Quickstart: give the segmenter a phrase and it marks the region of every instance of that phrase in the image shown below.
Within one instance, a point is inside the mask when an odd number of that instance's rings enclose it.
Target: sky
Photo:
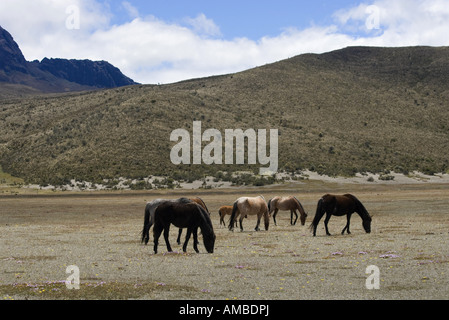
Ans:
[[[116,66],[126,75],[138,82],[146,84],[169,83],[194,78],[237,72],[305,53],[322,53],[350,46],[381,46],[390,47],[423,45],[436,46],[449,46],[449,0],[320,0],[312,1],[290,0],[226,0],[163,0],[0,0],[0,26],[9,31],[19,45],[27,60],[41,60],[45,57],[54,58],[105,60]]]

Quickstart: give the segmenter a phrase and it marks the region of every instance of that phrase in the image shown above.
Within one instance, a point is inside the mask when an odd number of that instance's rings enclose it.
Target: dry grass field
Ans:
[[[141,299],[242,300],[371,299],[447,299],[449,295],[449,211],[449,186],[441,184],[389,185],[334,184],[321,182],[309,182],[301,184],[241,189],[122,193],[93,193],[61,194],[37,196],[24,195],[0,197],[0,299]],[[199,254],[194,253],[191,241],[186,255],[176,243],[177,230],[172,228],[171,243],[175,252],[167,253],[162,237],[158,255],[153,254],[152,245],[142,246],[139,237],[143,222],[143,213],[146,202],[156,198],[175,198],[200,196],[206,203],[211,213],[217,238],[214,254],[207,254],[201,242]],[[219,226],[218,208],[223,205],[231,205],[239,196],[263,194],[267,200],[276,195],[294,195],[299,198],[309,215],[305,226],[290,226],[288,212],[278,213],[278,227],[271,220],[269,231],[254,232],[255,218],[244,219],[244,232],[231,232]],[[312,237],[308,227],[315,213],[317,199],[327,193],[353,193],[362,201],[373,217],[371,235],[364,232],[358,215],[353,216],[350,235],[339,235],[346,222],[345,218],[332,217],[329,226],[332,237],[325,236],[324,225],[320,223],[316,237]],[[80,267],[80,290],[68,290],[64,282],[68,276],[65,269],[71,264]],[[376,265],[380,271],[380,290],[366,289],[366,267]]]

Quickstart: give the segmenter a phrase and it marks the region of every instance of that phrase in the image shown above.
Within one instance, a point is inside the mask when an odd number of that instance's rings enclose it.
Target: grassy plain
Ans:
[[[449,295],[449,252],[448,185],[439,184],[396,185],[364,184],[336,184],[310,181],[290,185],[250,188],[237,188],[224,190],[100,193],[55,193],[51,195],[21,195],[0,197],[0,299],[192,299],[196,300],[255,299],[259,300],[348,299],[447,299]],[[140,243],[139,234],[143,225],[143,211],[146,202],[156,198],[175,198],[200,196],[206,203],[211,213],[217,239],[214,254],[207,254],[201,242],[199,254],[194,253],[191,242],[185,255],[176,243],[177,230],[173,229],[170,235],[174,253],[167,253],[163,240],[158,255],[153,254],[152,245],[145,246]],[[305,226],[289,226],[289,213],[281,212],[278,216],[278,227],[271,222],[269,231],[254,232],[255,220],[251,218],[243,220],[244,232],[231,232],[219,226],[218,208],[222,205],[229,205],[240,196],[260,195],[268,199],[276,195],[294,195],[299,198],[309,215]],[[354,215],[351,226],[352,235],[339,235],[347,219],[333,217],[330,222],[331,237],[325,236],[323,221],[319,226],[316,238],[312,237],[308,227],[315,213],[317,200],[326,192],[356,194],[373,216],[372,234],[364,233],[359,216]],[[80,290],[68,290],[64,282],[68,276],[65,269],[71,264],[80,267]],[[364,272],[370,264],[380,268],[380,290],[367,290],[365,285],[368,275]]]

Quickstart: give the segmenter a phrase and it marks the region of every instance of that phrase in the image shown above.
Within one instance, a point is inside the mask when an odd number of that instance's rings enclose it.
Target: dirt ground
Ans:
[[[235,300],[386,299],[449,299],[449,185],[442,184],[398,185],[368,185],[307,182],[300,184],[258,188],[244,188],[220,190],[122,193],[63,193],[51,195],[0,196],[0,299],[150,299]],[[191,241],[186,255],[176,243],[177,228],[171,230],[171,243],[175,252],[167,254],[164,240],[160,241],[159,254],[153,255],[152,242],[147,246],[140,244],[140,234],[143,224],[143,213],[146,202],[158,198],[177,198],[182,196],[191,197],[200,196],[206,203],[211,213],[217,238],[214,254],[207,254],[201,242],[199,254],[194,253]],[[270,219],[270,231],[254,232],[256,219],[251,217],[243,221],[244,231],[231,232],[219,226],[218,207],[231,204],[241,196],[256,196],[262,194],[267,200],[276,195],[294,195],[300,200],[309,215],[305,226],[289,226],[290,214],[284,211],[278,214],[278,227]],[[325,193],[352,193],[360,199],[373,217],[371,234],[364,233],[359,215],[352,216],[351,235],[340,235],[346,222],[345,218],[332,217],[329,226],[332,237],[325,236],[323,220],[319,225],[316,238],[312,236],[308,228],[314,216],[318,199]],[[68,290],[64,282],[71,274],[66,272],[66,267],[76,265],[80,272],[80,289]],[[376,265],[380,273],[380,289],[367,290],[367,266]]]

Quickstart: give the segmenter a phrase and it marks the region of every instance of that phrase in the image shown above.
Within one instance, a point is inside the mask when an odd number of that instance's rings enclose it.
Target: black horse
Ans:
[[[362,225],[367,234],[371,232],[371,223],[372,219],[368,212],[360,201],[354,196],[350,194],[346,194],[342,196],[326,194],[318,201],[316,214],[310,227],[313,231],[313,236],[316,236],[316,230],[320,220],[326,213],[325,224],[326,233],[329,237],[330,235],[328,228],[328,223],[332,215],[337,216],[347,216],[347,223],[341,234],[347,233],[350,234],[350,220],[353,213],[358,213],[363,220]]]
[[[202,207],[207,211],[210,217],[210,213],[206,205],[202,199],[198,197],[194,198],[189,200],[196,203]],[[181,244],[182,228],[180,228],[178,234],[177,242],[179,246]]]
[[[144,219],[144,224],[143,229],[141,233],[141,241],[147,245],[149,241],[149,232],[154,223],[154,214],[157,208],[161,203],[170,202],[175,202],[181,199],[172,200],[164,199],[156,199],[146,204],[145,210]],[[203,207],[206,211],[210,214],[203,200],[199,197],[192,199],[187,199],[183,198],[183,202],[188,200],[196,203]],[[178,235],[177,242],[180,246],[181,242],[182,229],[179,229]]]
[[[197,238],[198,228],[200,228],[203,236],[204,245],[208,253],[213,253],[214,249],[215,238],[212,222],[208,213],[204,208],[188,199],[182,198],[176,201],[164,202],[158,205],[154,215],[154,225],[153,229],[154,237],[154,252],[157,253],[158,241],[161,234],[163,231],[168,252],[173,252],[169,242],[169,232],[171,224],[179,228],[187,228],[187,233],[183,247],[183,251],[186,252],[188,241],[193,233],[194,241],[193,245],[195,252],[200,253],[197,246],[198,242]]]

